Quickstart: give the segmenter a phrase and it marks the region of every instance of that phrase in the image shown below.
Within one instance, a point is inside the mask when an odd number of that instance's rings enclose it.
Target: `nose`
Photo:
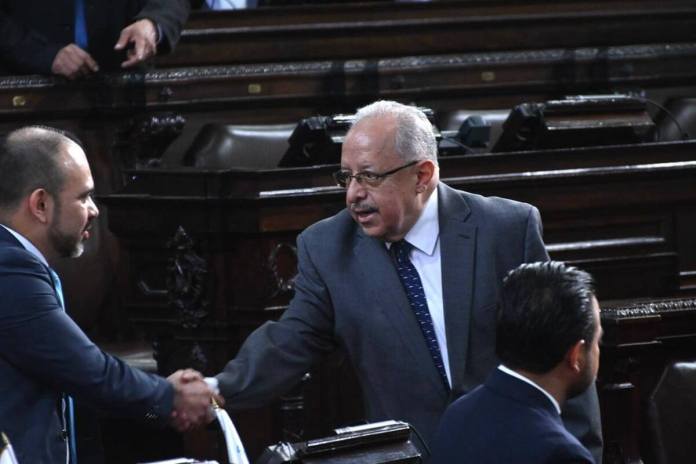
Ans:
[[[99,209],[98,208],[92,197],[89,197],[88,211],[89,213],[90,218],[94,218],[98,217],[99,213]]]
[[[349,205],[353,203],[356,203],[366,198],[366,189],[358,182],[354,178],[349,178],[348,183],[346,187],[346,203]]]

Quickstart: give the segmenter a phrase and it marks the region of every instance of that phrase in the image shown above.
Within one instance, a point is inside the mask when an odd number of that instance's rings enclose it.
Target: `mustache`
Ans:
[[[378,211],[378,208],[374,206],[369,204],[359,203],[351,203],[349,206],[350,211],[354,213],[359,214],[372,213]]]

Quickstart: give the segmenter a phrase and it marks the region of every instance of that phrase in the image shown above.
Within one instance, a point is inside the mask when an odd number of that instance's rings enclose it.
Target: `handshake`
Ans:
[[[210,387],[199,372],[191,369],[178,370],[167,378],[174,388],[173,410],[170,419],[171,425],[180,432],[188,431],[193,428],[202,426],[212,422],[215,418],[213,407],[213,399],[218,406],[224,405],[224,399]]]

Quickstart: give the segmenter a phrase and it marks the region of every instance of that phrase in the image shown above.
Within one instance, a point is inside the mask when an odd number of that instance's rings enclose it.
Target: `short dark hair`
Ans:
[[[62,145],[71,140],[82,148],[81,142],[72,133],[51,127],[35,125],[25,127],[12,131],[0,140],[0,211],[10,211],[15,209],[23,198],[35,189],[42,188],[54,195],[62,190],[65,179],[65,173],[60,164],[60,159],[59,155]]]
[[[504,279],[498,306],[496,336],[496,352],[502,363],[511,369],[520,369],[539,374],[548,372],[561,362],[568,350],[580,340],[585,340],[589,348],[596,330],[592,304],[594,293],[593,279],[588,273],[560,262],[550,261],[524,264],[509,272]]]

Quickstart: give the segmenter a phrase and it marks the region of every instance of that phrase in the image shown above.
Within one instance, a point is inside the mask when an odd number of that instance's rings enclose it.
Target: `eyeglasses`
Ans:
[[[355,179],[358,184],[372,187],[376,187],[387,177],[399,171],[414,165],[418,163],[421,160],[415,160],[389,171],[382,173],[376,173],[368,171],[364,171],[353,174],[347,170],[340,170],[333,173],[333,177],[337,185],[344,188],[347,188],[351,179]]]

